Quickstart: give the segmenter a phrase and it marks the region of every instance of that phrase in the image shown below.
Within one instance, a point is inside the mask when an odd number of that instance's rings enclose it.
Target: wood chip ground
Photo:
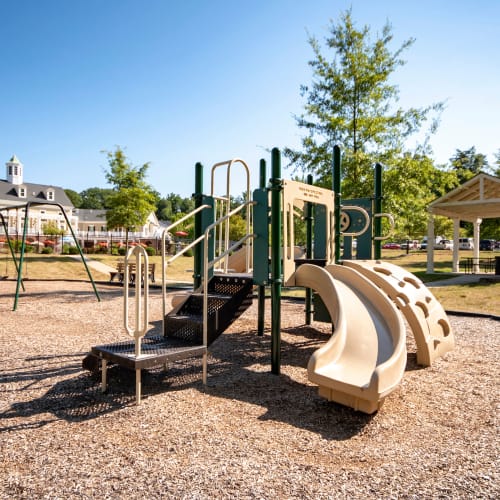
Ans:
[[[270,320],[268,303],[265,336],[256,336],[256,303],[215,342],[210,353],[208,386],[201,384],[201,360],[185,361],[143,375],[143,403],[135,406],[134,374],[118,367],[109,369],[109,392],[100,393],[100,379],[83,370],[80,363],[92,345],[128,339],[122,324],[123,297],[120,287],[98,286],[103,300],[98,303],[88,283],[68,282],[27,282],[16,312],[12,311],[15,283],[3,281],[0,286],[0,499],[137,498],[213,499],[460,498],[500,498],[498,439],[499,322],[491,319],[450,316],[458,346],[428,369],[416,366],[414,340],[408,335],[408,366],[400,387],[389,396],[378,413],[369,417],[318,397],[316,388],[307,380],[306,365],[311,354],[328,339],[330,327],[320,323],[304,327],[303,303],[282,302],[282,376],[270,374]],[[161,299],[159,291],[151,291],[150,317],[153,328],[160,331]]]

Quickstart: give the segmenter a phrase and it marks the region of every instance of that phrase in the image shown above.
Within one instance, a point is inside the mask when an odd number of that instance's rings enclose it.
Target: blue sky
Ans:
[[[208,168],[215,162],[240,156],[250,164],[254,188],[258,181],[258,160],[269,157],[267,148],[299,145],[301,133],[292,116],[300,113],[304,102],[299,87],[312,81],[308,61],[313,56],[307,41],[308,31],[322,41],[328,33],[329,20],[338,19],[339,13],[352,6],[353,16],[359,27],[368,23],[376,33],[388,19],[395,34],[394,50],[405,38],[416,37],[416,43],[404,54],[408,64],[395,72],[393,81],[399,85],[402,107],[427,105],[437,101],[448,100],[439,130],[432,140],[435,160],[443,164],[458,150],[474,146],[493,162],[493,154],[500,149],[499,127],[500,49],[498,26],[500,7],[499,0],[431,0],[407,1],[337,0],[175,1],[163,0],[1,0],[0,7],[1,30],[0,59],[3,73],[0,79],[0,160],[2,165],[15,153],[25,166],[25,181],[60,186],[78,191],[94,186],[107,187],[104,175],[107,160],[102,152],[121,145],[134,165],[151,162],[147,181],[164,196],[172,192],[187,196],[194,191],[194,163],[200,161],[207,167],[205,178],[208,192]],[[244,184],[235,176],[234,193],[240,195]]]

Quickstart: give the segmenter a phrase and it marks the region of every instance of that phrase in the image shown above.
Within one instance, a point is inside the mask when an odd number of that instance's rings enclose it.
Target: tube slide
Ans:
[[[340,265],[331,265],[324,268],[310,264],[303,264],[297,270],[294,277],[296,286],[312,288],[320,295],[328,310],[334,326],[334,333],[328,342],[314,353],[308,364],[308,379],[319,386],[319,394],[328,399],[366,413],[373,413],[379,409],[387,395],[397,387],[403,376],[406,364],[406,332],[402,318],[385,293],[355,270]]]
[[[344,265],[356,270],[378,286],[394,301],[406,318],[413,332],[417,349],[417,363],[424,366],[430,366],[435,359],[454,349],[454,337],[449,320],[442,306],[423,282],[414,275],[399,266],[391,263],[372,260],[357,260],[353,261],[343,261]]]

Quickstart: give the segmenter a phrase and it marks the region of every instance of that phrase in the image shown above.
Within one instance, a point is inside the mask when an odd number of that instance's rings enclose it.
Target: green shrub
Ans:
[[[120,256],[124,256],[126,253],[126,247],[121,247],[119,248],[118,249],[118,253]]]
[[[54,250],[52,247],[48,246],[46,247],[44,247],[41,252],[43,254],[51,254],[55,251]]]
[[[76,255],[79,254],[78,248],[75,246],[69,246],[68,250],[68,254],[72,255]]]
[[[156,255],[156,251],[154,247],[149,246],[145,248],[146,252],[148,256],[154,256]]]
[[[193,251],[192,249],[188,249],[183,255],[186,257],[193,257]]]

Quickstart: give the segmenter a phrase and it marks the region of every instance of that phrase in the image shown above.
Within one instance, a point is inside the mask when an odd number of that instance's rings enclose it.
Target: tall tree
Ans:
[[[456,173],[460,183],[464,182],[476,175],[482,171],[488,171],[490,170],[486,155],[476,152],[476,148],[473,146],[467,150],[462,150],[456,149],[454,156],[450,160],[452,168]]]
[[[173,220],[176,214],[180,213],[184,214],[188,213],[194,209],[194,200],[191,198],[183,198],[179,195],[171,193],[166,197],[158,200],[156,213],[159,219],[166,220]]]
[[[68,197],[75,208],[80,208],[82,202],[82,198],[80,194],[77,192],[71,189],[64,189],[65,193]]]
[[[81,202],[79,208],[86,209],[105,209],[110,208],[109,205],[108,200],[113,191],[112,189],[101,188],[97,187],[91,187],[80,192]]]
[[[392,74],[405,63],[401,56],[415,41],[410,38],[394,51],[390,48],[393,38],[391,25],[387,23],[372,42],[369,25],[357,30],[351,15],[351,10],[343,13],[337,24],[331,23],[326,45],[332,52],[331,57],[324,56],[318,39],[311,36],[309,40],[315,57],[309,63],[313,73],[312,83],[301,87],[302,95],[306,97],[305,112],[296,118],[298,126],[306,131],[307,135],[303,137],[301,150],[285,149],[284,153],[294,167],[304,173],[313,173],[316,182],[331,188],[331,156],[333,144],[341,144],[343,151],[343,182],[342,193],[346,198],[353,197],[370,196],[373,192],[373,164],[377,161],[389,165],[404,157],[407,140],[415,133],[422,131],[426,121],[430,126],[425,132],[425,139],[417,150],[417,154],[402,162],[407,176],[418,175],[418,160],[429,153],[428,137],[436,130],[443,103],[437,103],[426,107],[404,109],[397,106],[399,95],[398,87],[390,81]]]
[[[149,215],[156,210],[156,193],[145,181],[146,174],[150,163],[146,163],[141,166],[133,167],[120,147],[116,147],[115,152],[106,152],[110,169],[106,174],[106,180],[115,188],[109,199],[109,209],[106,214],[107,224],[110,229],[123,227],[126,232],[126,245],[128,248],[128,239],[129,231],[133,231],[136,227],[144,225]]]

